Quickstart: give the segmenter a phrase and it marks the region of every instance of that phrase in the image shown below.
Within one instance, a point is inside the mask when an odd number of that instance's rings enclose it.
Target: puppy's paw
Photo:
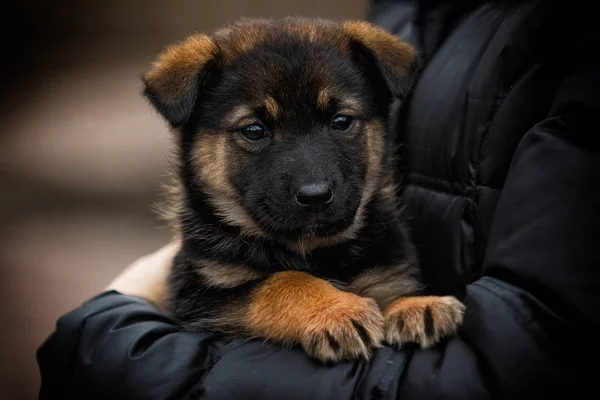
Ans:
[[[359,359],[367,360],[371,357],[372,349],[380,347],[383,339],[383,317],[375,301],[371,299],[348,293],[340,292],[338,301],[325,309],[315,313],[306,322],[306,328],[304,336],[301,340],[301,344],[308,355],[324,363],[334,363]]]
[[[422,348],[427,348],[438,342],[441,338],[455,334],[462,321],[465,307],[460,301],[451,296],[437,297],[433,296],[425,297],[410,297],[398,299],[389,306],[384,313],[385,318],[384,327],[385,341],[394,347],[398,348],[407,343],[417,343]]]

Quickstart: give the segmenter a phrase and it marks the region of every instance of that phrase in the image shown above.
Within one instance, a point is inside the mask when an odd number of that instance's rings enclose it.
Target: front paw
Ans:
[[[417,343],[422,348],[430,347],[444,337],[455,334],[462,321],[465,307],[459,300],[451,296],[428,296],[426,297],[409,297],[396,300],[384,312],[385,319],[384,328],[386,342],[394,347],[398,348],[407,343]]]
[[[306,329],[301,342],[302,346],[309,356],[326,363],[334,363],[359,359],[369,360],[373,348],[380,347],[383,339],[383,317],[375,301],[371,299],[357,296],[353,294],[340,292],[340,301],[314,314],[307,322]]]

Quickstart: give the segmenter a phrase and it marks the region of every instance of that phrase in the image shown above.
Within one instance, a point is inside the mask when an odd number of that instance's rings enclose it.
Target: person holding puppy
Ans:
[[[398,140],[403,200],[426,284],[432,292],[457,298],[466,306],[458,332],[427,348],[381,346],[367,360],[355,359],[327,366],[312,359],[301,349],[283,347],[242,337],[226,341],[209,332],[186,332],[164,313],[170,270],[182,244],[177,241],[133,263],[100,294],[58,319],[57,328],[37,352],[42,381],[40,398],[104,398],[313,399],[390,398],[413,399],[541,399],[579,396],[591,387],[593,368],[584,367],[583,354],[593,359],[600,320],[600,275],[597,247],[600,242],[600,193],[595,186],[600,180],[600,155],[594,119],[600,109],[600,66],[588,53],[599,44],[598,35],[585,23],[590,11],[572,4],[567,10],[555,2],[527,1],[498,2],[404,1],[373,1],[369,20],[413,44],[423,62],[416,81],[398,111],[392,129]]]

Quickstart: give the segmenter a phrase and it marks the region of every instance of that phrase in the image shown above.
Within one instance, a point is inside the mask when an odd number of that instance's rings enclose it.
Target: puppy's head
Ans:
[[[268,237],[290,243],[304,243],[305,249],[352,237],[360,227],[365,207],[378,189],[388,141],[385,129],[390,103],[408,90],[415,65],[415,52],[412,47],[381,29],[364,22],[336,23],[322,20],[289,18],[281,20],[242,20],[209,36],[199,34],[166,49],[144,78],[145,96],[176,131],[181,159],[181,176],[188,201],[199,203],[194,208],[209,207],[222,223],[239,227],[243,233]]]

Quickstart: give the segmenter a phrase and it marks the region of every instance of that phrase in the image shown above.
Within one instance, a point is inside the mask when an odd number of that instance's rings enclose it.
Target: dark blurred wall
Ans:
[[[57,317],[99,291],[128,263],[163,244],[170,237],[152,210],[165,169],[169,139],[166,126],[140,96],[140,76],[163,47],[196,31],[210,31],[241,16],[281,17],[291,15],[319,16],[337,19],[365,17],[367,10],[367,0],[294,1],[258,0],[222,0],[217,2],[180,0],[98,1],[41,1],[23,0],[2,12],[2,46],[0,116],[0,311],[4,325],[0,330],[0,399],[35,399],[40,383],[34,352],[52,329]]]

